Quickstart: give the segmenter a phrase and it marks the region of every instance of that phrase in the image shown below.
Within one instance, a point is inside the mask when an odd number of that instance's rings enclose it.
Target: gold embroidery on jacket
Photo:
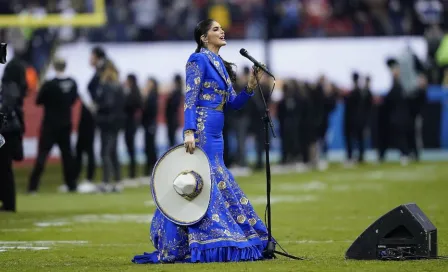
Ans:
[[[196,104],[196,100],[201,89],[200,85],[202,74],[200,70],[199,65],[195,62],[188,62],[186,65],[187,82],[186,91],[185,102],[184,107],[184,111],[188,109],[192,109],[195,104]],[[192,87],[191,84],[195,84]],[[190,79],[195,78],[192,80]]]
[[[207,118],[207,111],[202,108],[197,108],[196,112],[197,114],[196,120],[197,124],[197,128],[198,128],[195,132],[196,137],[195,138],[195,142],[198,143],[198,146],[203,146],[206,142],[207,140],[205,130]]]

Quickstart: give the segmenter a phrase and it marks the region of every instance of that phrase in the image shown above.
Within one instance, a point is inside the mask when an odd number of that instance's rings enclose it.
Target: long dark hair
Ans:
[[[194,33],[194,37],[197,44],[197,47],[195,51],[197,53],[199,53],[201,49],[204,45],[201,39],[202,34],[203,35],[207,35],[207,32],[210,30],[212,23],[216,21],[212,19],[205,19],[207,20],[200,21],[195,28]],[[229,75],[231,81],[234,83],[236,82],[236,73],[233,69],[234,64],[226,61],[220,56],[219,56],[223,62],[225,66],[226,70]]]

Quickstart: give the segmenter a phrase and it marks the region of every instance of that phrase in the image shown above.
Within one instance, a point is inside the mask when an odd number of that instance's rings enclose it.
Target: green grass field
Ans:
[[[439,255],[448,255],[448,178],[448,163],[424,163],[402,167],[397,164],[361,166],[355,169],[345,169],[333,165],[328,171],[303,174],[273,175],[272,180],[273,235],[290,254],[305,257],[305,261],[294,261],[280,256],[272,261],[246,263],[159,265],[137,265],[130,262],[134,255],[154,250],[149,240],[149,221],[154,210],[151,199],[149,187],[127,188],[122,194],[70,195],[57,193],[57,186],[61,184],[61,173],[59,167],[49,167],[42,180],[42,187],[39,195],[31,196],[23,194],[30,169],[17,169],[18,197],[18,212],[14,214],[0,213],[0,271],[225,271],[448,271],[448,260],[404,261],[349,261],[344,259],[345,252],[355,238],[379,217],[400,204],[415,202],[438,228]],[[265,202],[265,178],[263,172],[252,176],[237,179],[260,215],[264,214]]]

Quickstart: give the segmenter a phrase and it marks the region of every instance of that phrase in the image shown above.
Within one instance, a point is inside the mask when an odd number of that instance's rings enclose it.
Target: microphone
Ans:
[[[252,62],[253,62],[255,66],[261,69],[266,73],[275,79],[274,75],[268,71],[268,69],[261,64],[261,63],[256,60],[251,56],[249,54],[247,50],[243,48],[240,49],[240,54],[248,59]]]

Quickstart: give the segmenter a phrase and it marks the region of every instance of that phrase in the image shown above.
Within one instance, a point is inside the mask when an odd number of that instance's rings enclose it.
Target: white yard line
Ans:
[[[277,195],[273,195],[275,196],[271,196],[271,204],[280,203],[296,203],[311,202],[319,200],[316,196],[312,195],[281,195],[283,196]],[[266,204],[266,196],[259,196],[257,197],[249,197],[249,202],[254,205],[262,205]]]
[[[274,186],[275,190],[290,191],[306,191],[304,192],[313,191],[318,191],[327,189],[328,185],[325,183],[321,181],[311,181],[309,182],[301,183],[303,182],[294,183],[285,183],[277,185]]]
[[[37,232],[42,231],[42,229],[36,228],[22,228],[24,229],[17,228],[14,228],[10,229],[0,229],[0,232]]]
[[[83,215],[76,215],[71,217],[65,218],[61,218],[47,221],[43,221],[35,222],[34,225],[41,228],[50,227],[56,227],[69,225],[76,223],[119,223],[123,222],[140,223],[148,224],[152,221],[153,214],[87,214]]]
[[[316,240],[288,240],[286,241],[281,241],[277,242],[281,245],[284,244],[321,244],[340,243],[349,243],[354,241],[346,240],[339,241],[329,240],[318,241]]]
[[[153,215],[151,214],[91,214],[87,215],[79,215],[72,217],[72,222],[89,223],[93,222],[108,223],[126,222],[145,223],[150,223]]]
[[[4,252],[12,249],[13,250],[18,250],[16,249],[23,250],[47,250],[51,248],[47,247],[42,247],[24,246],[1,246],[0,249],[0,251]]]
[[[336,216],[332,219],[339,220],[355,220],[366,219],[372,220],[373,219],[377,219],[381,216],[367,216],[363,215],[365,216]]]
[[[434,176],[434,167],[419,167],[415,169],[406,169],[408,168],[396,169],[372,170],[361,173],[357,172],[337,172],[330,175],[323,176],[322,180],[326,181],[337,182],[358,182],[361,184],[366,181],[377,181],[384,182],[382,181],[393,182],[432,182],[436,180],[436,176]]]
[[[80,241],[76,240],[72,241],[64,241],[60,240],[62,241],[0,241],[0,252],[3,252],[13,250],[47,250],[51,248],[50,245],[64,244],[75,245],[83,245],[88,244],[88,241]]]
[[[384,185],[380,183],[363,182],[357,183],[353,182],[346,184],[340,183],[334,184],[326,182],[318,181],[312,181],[303,183],[302,182],[292,183],[285,183],[277,185],[273,188],[276,192],[278,190],[288,192],[294,191],[299,192],[324,191],[326,190],[343,192],[346,191],[354,191],[377,190],[382,190],[384,187]]]
[[[61,222],[55,221],[57,222],[36,222],[34,225],[38,227],[49,227],[64,226],[70,224],[67,222]]]
[[[46,245],[65,244],[85,244],[89,243],[88,241],[74,240],[70,241],[0,241],[0,245],[6,245],[33,244]]]

